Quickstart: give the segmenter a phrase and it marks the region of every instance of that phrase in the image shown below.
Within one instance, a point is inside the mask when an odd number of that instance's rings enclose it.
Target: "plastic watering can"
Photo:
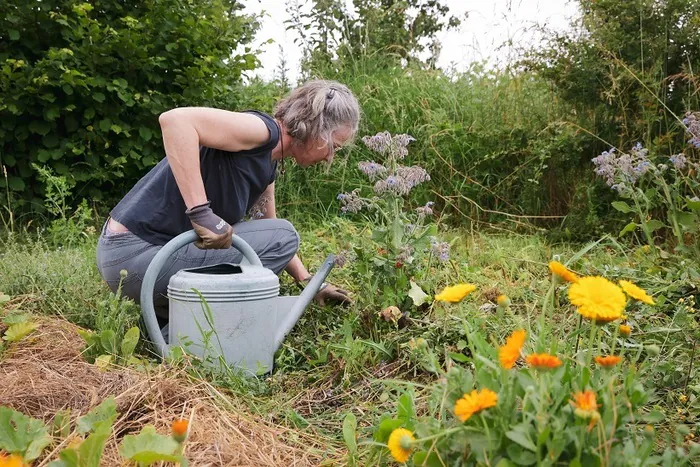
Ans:
[[[157,278],[167,259],[180,248],[199,239],[192,229],[175,237],[160,249],[151,262],[143,279],[140,300],[143,318],[149,335],[161,357],[169,356],[170,346],[180,346],[209,363],[223,360],[227,365],[251,374],[259,374],[272,371],[275,353],[318,291],[334,264],[334,255],[330,255],[299,296],[279,296],[279,277],[264,266],[251,246],[234,234],[232,246],[243,254],[244,260],[239,264],[227,263],[181,270],[171,277],[168,287],[169,311],[169,343],[165,341],[157,321],[153,303],[154,286]]]

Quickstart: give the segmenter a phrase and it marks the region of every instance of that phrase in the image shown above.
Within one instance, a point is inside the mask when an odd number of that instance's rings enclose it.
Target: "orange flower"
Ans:
[[[184,419],[179,419],[174,421],[172,425],[172,436],[177,442],[182,443],[187,438],[188,426],[188,420]]]
[[[625,337],[629,337],[631,333],[631,327],[623,324],[619,326],[619,334]]]
[[[0,467],[24,467],[23,459],[19,455],[13,454],[6,456],[2,453],[0,453]]]
[[[507,369],[512,369],[519,356],[526,337],[526,332],[523,330],[516,330],[506,339],[506,344],[498,349],[499,359],[502,368]]]
[[[594,359],[596,363],[603,367],[610,368],[616,365],[621,361],[621,357],[612,355],[602,357],[597,355]]]
[[[544,353],[539,354],[531,354],[526,357],[526,362],[533,368],[540,370],[547,370],[556,368],[562,365],[562,361],[558,357]]]
[[[598,406],[596,402],[596,394],[592,391],[587,390],[582,392],[578,392],[572,395],[574,400],[570,401],[574,408],[575,415],[581,418],[586,419],[594,417],[598,414],[597,410]]]
[[[463,422],[469,419],[474,414],[479,412],[484,409],[492,407],[496,405],[498,400],[497,394],[489,389],[484,389],[479,391],[474,390],[469,394],[464,394],[456,403],[454,409],[455,415]]]
[[[575,283],[578,282],[579,277],[574,273],[569,270],[562,263],[555,261],[549,261],[549,267],[550,271],[555,275],[567,282]]]

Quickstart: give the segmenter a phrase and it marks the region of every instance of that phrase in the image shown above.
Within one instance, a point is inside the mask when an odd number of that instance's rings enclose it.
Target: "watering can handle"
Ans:
[[[160,249],[149,265],[143,278],[140,299],[142,314],[148,333],[159,355],[164,358],[169,352],[169,347],[163,337],[157,321],[153,301],[155,283],[159,273],[166,261],[171,255],[184,246],[196,241],[200,238],[193,229],[175,237]],[[254,249],[240,237],[234,234],[232,238],[232,246],[242,253],[245,259],[254,266],[263,266]]]

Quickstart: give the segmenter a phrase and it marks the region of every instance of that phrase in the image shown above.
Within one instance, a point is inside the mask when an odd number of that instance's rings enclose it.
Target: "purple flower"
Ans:
[[[450,246],[448,242],[442,242],[438,241],[435,237],[430,237],[431,245],[431,254],[437,257],[440,262],[446,262],[449,260]]]
[[[372,136],[366,136],[361,139],[369,149],[382,155],[393,158],[403,159],[408,153],[407,147],[409,143],[416,140],[409,135],[403,134],[392,136],[390,133],[385,131]]]
[[[365,203],[359,195],[359,189],[356,189],[349,193],[343,193],[339,194],[337,198],[341,201],[342,206],[341,208],[341,212],[346,213],[348,212],[355,213],[359,212],[363,207]]]
[[[422,217],[429,216],[433,214],[433,210],[432,207],[435,203],[431,201],[428,201],[425,206],[420,207],[416,209],[418,216],[422,218]]]
[[[373,181],[380,176],[384,174],[387,170],[387,168],[380,164],[373,161],[362,161],[358,163],[358,168],[364,173]]]
[[[700,112],[690,112],[690,111],[686,113],[683,123],[686,127],[686,131],[689,135],[689,143],[696,148],[700,149]]]
[[[618,191],[625,190],[635,184],[639,178],[653,167],[647,158],[648,150],[642,147],[641,143],[636,143],[629,153],[616,154],[614,147],[609,151],[605,151],[591,161],[595,164],[595,173],[603,178],[608,186]]]
[[[679,153],[679,154],[672,155],[669,159],[677,170],[681,170],[685,168],[687,163],[687,159],[683,153]]]

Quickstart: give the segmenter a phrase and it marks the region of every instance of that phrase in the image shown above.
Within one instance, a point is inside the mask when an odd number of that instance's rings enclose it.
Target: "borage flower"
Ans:
[[[455,416],[463,422],[467,420],[473,415],[485,409],[496,406],[498,399],[498,395],[493,391],[489,389],[483,389],[478,391],[474,390],[468,394],[465,393],[462,398],[458,399],[454,408]]]
[[[616,285],[603,277],[595,276],[586,277],[580,278],[579,281],[571,286],[568,292],[569,299],[571,303],[578,307],[576,311],[583,316],[596,322],[602,323],[616,320],[621,317],[626,304],[626,299],[622,290]]]
[[[392,456],[397,462],[404,463],[409,459],[412,449],[412,445],[415,440],[413,434],[410,430],[403,428],[398,428],[393,430],[388,440],[387,445]]]
[[[521,349],[524,343],[526,336],[526,332],[523,330],[515,330],[507,339],[505,345],[498,349],[499,361],[502,368],[507,369],[512,369],[520,355]]]

